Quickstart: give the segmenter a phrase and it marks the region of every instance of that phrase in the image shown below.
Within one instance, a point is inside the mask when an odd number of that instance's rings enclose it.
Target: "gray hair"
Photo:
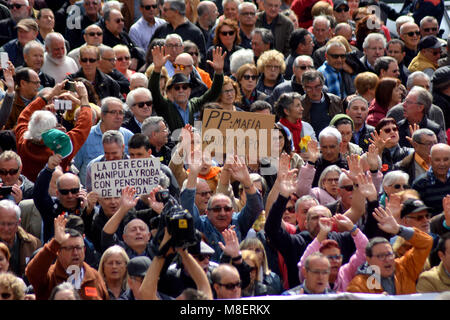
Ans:
[[[103,5],[102,6],[102,10],[104,14],[104,17],[107,13],[109,16],[110,11],[113,9],[120,11],[122,10],[124,4],[118,1],[114,0],[109,0],[111,1],[105,1]],[[97,0],[99,1],[101,0]],[[105,19],[106,21],[106,18]]]
[[[257,7],[253,2],[249,2],[245,1],[245,2],[240,3],[238,7],[238,10],[239,14],[240,14],[243,8],[249,6],[251,6],[255,11],[255,12],[257,11]]]
[[[184,16],[186,13],[186,8],[185,1],[183,0],[165,0],[165,2],[169,3],[172,10],[180,12],[179,13],[179,14]]]
[[[414,85],[414,83],[415,79],[419,77],[424,78],[429,82],[427,83],[432,83],[430,82],[430,78],[428,75],[421,71],[415,71],[408,76],[406,86],[407,90],[410,90]]]
[[[341,188],[343,185],[343,180],[346,179],[350,179],[347,175],[346,173],[342,172],[341,173],[339,177],[338,184],[338,186]]]
[[[25,44],[25,46],[23,48],[23,55],[27,55],[31,49],[36,48],[38,48],[42,50],[43,51],[45,50],[44,46],[39,42],[35,40],[32,40]]]
[[[382,183],[383,188],[387,186],[390,186],[394,184],[398,179],[402,179],[403,178],[407,183],[409,180],[409,175],[405,172],[401,170],[396,170],[388,172],[387,172],[384,177]]]
[[[170,178],[162,171],[160,171],[159,184],[159,186],[163,187],[165,189],[169,188],[170,184]],[[187,182],[187,179],[186,180]]]
[[[336,165],[330,165],[325,168],[320,175],[318,182],[318,186],[323,189],[323,181],[327,175],[327,174],[331,172],[335,172],[339,173],[340,176],[341,172],[341,169]]]
[[[231,74],[232,74],[236,73],[241,66],[248,63],[254,64],[254,54],[252,49],[247,49],[243,48],[236,51],[230,56],[230,70]]]
[[[102,144],[108,144],[115,143],[120,146],[123,146],[124,144],[124,138],[121,132],[117,130],[107,130],[102,136]]]
[[[428,23],[433,22],[438,23],[437,19],[435,17],[431,16],[426,16],[420,20],[420,28],[422,28],[424,23]]]
[[[236,4],[238,7],[241,3],[241,1],[239,0],[223,0],[222,3],[222,7],[225,7],[226,4],[232,2]]]
[[[325,21],[327,25],[327,28],[330,28],[331,24],[329,19],[324,15],[318,15],[320,16],[316,16],[313,20],[313,28],[317,22],[321,22]]]
[[[370,239],[366,246],[365,251],[367,257],[372,257],[372,250],[375,245],[381,244],[385,244],[385,243],[390,245],[390,241],[383,237],[375,237],[371,239]]]
[[[175,33],[171,33],[167,35],[164,40],[166,41],[164,42],[166,42],[171,39],[175,39],[179,41],[182,45],[183,44],[183,40],[181,36]]]
[[[326,260],[328,263],[329,265],[329,261],[328,259],[325,255],[320,252],[314,252],[306,258],[305,262],[304,267],[306,270],[309,270],[311,261],[318,258]]]
[[[363,49],[364,49],[368,48],[371,41],[380,41],[383,43],[383,47],[386,48],[386,40],[384,36],[382,34],[378,33],[371,33],[365,37],[363,44]]]
[[[319,71],[315,70],[311,70],[304,72],[302,75],[301,84],[302,82],[303,87],[308,83],[315,81],[317,79],[319,79],[321,84],[323,85],[325,83],[325,79],[323,74]]]
[[[149,137],[150,137],[153,132],[155,132],[159,131],[159,124],[161,121],[164,122],[164,118],[159,116],[151,116],[147,118],[146,118],[142,124],[141,132],[145,135]]]
[[[319,142],[320,142],[322,138],[329,137],[333,137],[337,139],[337,144],[340,144],[342,141],[342,136],[340,132],[334,127],[329,126],[325,128],[319,133]]]
[[[135,101],[135,96],[138,94],[145,94],[150,97],[150,100],[153,100],[152,95],[149,89],[140,87],[135,89],[134,89],[127,94],[126,103],[127,107],[130,108],[134,105]],[[144,74],[140,73],[147,81],[148,79]],[[138,73],[133,74],[134,75]]]
[[[3,199],[4,200],[0,200],[0,209],[8,210],[12,210],[15,212],[17,220],[18,221],[20,220],[21,212],[21,210],[19,206],[11,200]]]
[[[52,32],[46,35],[48,36],[45,37],[44,44],[46,49],[51,47],[53,41],[56,40],[60,40],[64,41],[65,52],[67,49],[65,45],[65,40],[62,34],[57,32]]]
[[[304,202],[312,200],[316,202],[317,205],[319,205],[319,201],[313,196],[309,195],[303,195],[305,196],[301,196],[296,202],[295,205],[295,209],[296,213],[298,211],[298,207]]]
[[[368,102],[364,97],[357,95],[350,99],[350,101],[348,103],[347,109],[348,109],[352,106],[354,102],[358,101],[362,101],[365,105],[367,109],[368,107]]]
[[[130,76],[130,85],[133,80],[143,80],[145,83],[143,88],[147,88],[148,86],[148,81],[149,81],[148,77],[144,74],[140,72],[136,72]],[[151,92],[150,95],[151,97]],[[128,95],[127,96],[128,98]]]
[[[254,34],[258,34],[260,35],[262,40],[265,44],[269,44],[273,45],[274,43],[274,36],[271,30],[264,28],[254,28],[251,34],[252,37]]]
[[[103,98],[101,101],[101,113],[104,114],[109,110],[108,108],[110,103],[113,102],[117,102],[121,104],[123,110],[124,106],[124,104],[119,98],[110,96],[109,97]]]
[[[102,58],[104,53],[113,51],[114,53],[114,49],[111,47],[106,45],[102,45],[98,47],[99,49],[100,58],[101,56]]]
[[[410,93],[417,93],[417,102],[418,104],[422,104],[424,107],[423,114],[427,114],[430,109],[432,104],[433,98],[432,94],[427,90],[422,87],[418,86],[414,86],[410,91]]]
[[[305,55],[300,55],[296,57],[293,63],[293,66],[298,66],[299,61],[307,59],[305,60],[307,60],[311,62],[314,67],[314,62],[311,56]]]
[[[24,135],[24,139],[29,140],[36,141],[40,141],[42,138],[42,134],[47,131],[56,127],[58,123],[56,116],[52,112],[45,110],[36,110],[32,115],[28,124],[28,128]]]
[[[396,29],[400,31],[399,29],[404,23],[413,22],[414,22],[414,18],[412,16],[405,15],[398,17],[395,21]]]
[[[397,64],[397,60],[394,58],[390,56],[381,56],[383,57],[378,57],[375,61],[373,66],[374,70],[377,75],[380,75],[382,69],[383,70],[388,70],[391,63],[393,63]]]
[[[412,140],[418,143],[421,143],[422,141],[422,135],[430,136],[431,137],[436,137],[435,133],[431,130],[426,128],[422,128],[415,131],[412,136]]]

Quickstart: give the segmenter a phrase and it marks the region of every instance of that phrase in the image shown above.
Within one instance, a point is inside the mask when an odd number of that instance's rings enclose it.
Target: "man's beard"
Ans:
[[[61,58],[58,59],[53,57],[49,54],[46,55],[47,59],[48,59],[53,63],[57,65],[62,65],[64,63],[65,59],[65,55]]]

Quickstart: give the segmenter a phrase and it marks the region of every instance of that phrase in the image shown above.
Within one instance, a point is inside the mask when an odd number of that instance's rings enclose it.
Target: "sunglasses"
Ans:
[[[12,176],[18,173],[19,172],[19,168],[17,169],[10,169],[8,170],[4,169],[0,169],[0,175],[7,176],[5,175],[10,175]]]
[[[178,91],[182,89],[182,90],[186,90],[190,87],[189,86],[188,84],[183,84],[179,85],[175,85],[172,87],[176,90],[174,91]]]
[[[310,69],[314,67],[310,66],[307,66],[304,65],[300,66],[295,66],[298,68],[302,70]]]
[[[78,194],[80,190],[80,188],[74,188],[70,189],[58,189],[58,192],[63,195],[68,195],[70,193],[74,194]]]
[[[387,134],[389,134],[391,131],[396,132],[398,131],[398,128],[396,127],[392,127],[394,128],[383,128],[382,130]]]
[[[409,32],[405,34],[409,36],[409,37],[413,37],[414,35],[419,36],[420,36],[420,31],[411,31],[413,32]]]
[[[7,6],[11,9],[19,9],[23,7],[24,6],[26,5],[23,4],[11,4]]]
[[[144,108],[142,107],[147,106],[151,107],[153,103],[152,102],[151,100],[142,102],[134,103],[133,106],[137,106],[136,105],[140,108]]]
[[[403,188],[404,189],[408,189],[409,187],[409,185],[408,185],[395,184],[391,186],[395,188],[393,189],[399,189]]]
[[[176,69],[180,69],[182,71],[186,69],[186,68],[193,67],[190,65],[174,64],[174,66]]]
[[[158,8],[158,5],[156,4],[152,5],[141,5],[141,8],[144,8],[145,10],[156,9]]]
[[[95,36],[101,36],[104,34],[101,32],[90,32],[86,34],[90,36],[92,37]]]
[[[336,54],[328,53],[327,55],[334,59],[338,59],[339,58],[344,59],[346,58],[346,54]]]
[[[215,207],[207,209],[210,210],[214,212],[214,213],[218,213],[222,211],[222,209],[227,213],[234,211],[232,210],[234,209],[230,206],[225,206],[223,207]]]
[[[88,63],[93,63],[97,62],[97,59],[91,58],[80,58],[80,61],[84,63],[90,62]]]
[[[202,261],[204,261],[206,259],[210,259],[211,257],[211,255],[207,254],[196,254],[198,255],[193,255],[194,258],[201,262]]]
[[[258,78],[258,76],[256,75],[243,75],[243,79],[248,80],[257,80]]]
[[[241,13],[240,14],[240,15],[245,16],[255,16],[256,14],[256,12],[243,12]]]
[[[115,59],[119,61],[125,61],[123,60],[127,61],[130,60],[130,57],[128,56],[124,56],[126,57],[119,57]]]
[[[353,185],[348,185],[346,186],[341,186],[340,188],[345,190],[345,191],[349,192],[353,191],[354,187]]]
[[[114,20],[116,24],[117,23],[123,22],[126,21],[122,18],[117,18],[118,19]]]
[[[427,220],[431,218],[431,214],[427,213],[429,214],[417,216],[413,216],[407,215],[406,218],[409,218],[417,221],[420,222],[424,220]]]
[[[224,36],[233,36],[235,33],[234,29],[233,31],[221,31],[220,34]]]
[[[199,196],[206,197],[207,195],[211,195],[214,193],[211,191],[206,191],[202,192],[198,192],[195,194],[201,195]]]
[[[0,294],[3,300],[4,299],[9,299],[12,295],[13,294],[6,292],[4,292]]]
[[[234,290],[236,288],[240,288],[241,286],[241,281],[240,281],[236,283],[231,283],[223,284],[219,283],[217,284],[224,287],[228,290]]]
[[[289,206],[291,207],[286,207],[286,210],[290,213],[295,213],[295,207],[293,206]]]
[[[439,29],[435,27],[430,27],[432,28],[424,28],[423,30],[426,32],[435,32]]]
[[[188,52],[188,54],[190,54],[192,56],[199,56],[199,53],[195,51],[193,52]]]
[[[349,10],[349,8],[347,7],[340,7],[334,10],[338,13],[344,12],[348,12]]]

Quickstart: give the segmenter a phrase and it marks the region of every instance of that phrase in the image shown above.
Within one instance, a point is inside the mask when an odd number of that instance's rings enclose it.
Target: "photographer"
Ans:
[[[263,209],[263,204],[262,197],[253,184],[246,165],[244,161],[236,156],[233,157],[233,164],[225,170],[229,170],[233,179],[239,181],[244,187],[246,193],[247,201],[243,209],[237,213],[233,211],[232,201],[228,196],[219,193],[212,196],[209,200],[206,215],[200,216],[197,208],[194,203],[196,191],[197,176],[201,169],[201,161],[193,161],[196,159],[201,159],[201,151],[196,150],[196,154],[189,165],[189,173],[186,187],[182,192],[180,197],[182,206],[189,211],[193,215],[195,223],[195,228],[202,232],[207,239],[208,243],[212,246],[215,252],[211,259],[213,261],[218,262],[223,251],[219,246],[219,242],[225,243],[222,234],[223,231],[233,225],[239,241],[245,238],[249,230]]]

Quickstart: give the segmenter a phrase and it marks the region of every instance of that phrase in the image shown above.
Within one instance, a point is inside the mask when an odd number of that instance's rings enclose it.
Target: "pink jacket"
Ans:
[[[341,266],[338,273],[337,278],[332,289],[337,292],[342,292],[346,291],[347,286],[356,274],[358,267],[366,261],[365,249],[368,242],[367,237],[357,228],[358,232],[353,237],[354,243],[355,241],[356,251],[351,257],[348,263]],[[305,262],[307,257],[312,254],[319,251],[320,247],[320,243],[318,241],[316,237],[308,246],[305,251],[298,264],[299,272],[299,276],[300,282],[303,282],[303,278],[301,270]]]

